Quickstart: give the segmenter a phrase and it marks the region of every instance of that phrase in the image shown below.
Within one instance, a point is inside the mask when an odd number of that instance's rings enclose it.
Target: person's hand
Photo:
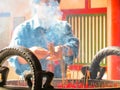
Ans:
[[[49,55],[50,53],[49,57],[46,58],[49,60],[53,60],[54,61],[58,60],[62,60],[63,56],[69,56],[73,55],[73,53],[72,49],[69,48],[71,47],[65,46],[59,45],[61,46],[57,46],[53,48],[55,49],[52,49],[52,51],[49,51]],[[62,49],[64,49],[67,48],[68,50],[66,53],[62,51],[65,51]],[[53,50],[54,50],[55,51],[53,51]]]
[[[54,46],[54,51],[49,51],[49,56],[46,58],[49,60],[53,60],[54,61],[58,60],[62,60],[63,53],[62,52],[62,46],[56,46],[55,48]]]
[[[67,52],[63,52],[63,55],[66,56],[72,56],[73,54],[73,53],[72,49],[68,46],[63,46],[63,49],[67,48]]]
[[[48,50],[40,47],[31,47],[30,50],[36,55],[39,60],[47,57],[49,54]]]

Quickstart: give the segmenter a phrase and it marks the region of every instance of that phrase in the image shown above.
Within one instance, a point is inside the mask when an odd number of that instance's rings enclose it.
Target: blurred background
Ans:
[[[101,49],[107,46],[112,45],[116,38],[113,39],[113,42],[111,36],[112,35],[111,32],[115,30],[113,29],[111,29],[111,25],[113,17],[115,13],[116,12],[113,13],[111,10],[115,11],[112,6],[112,5],[117,7],[117,10],[120,9],[120,4],[119,0],[76,0],[61,0],[60,7],[63,12],[63,20],[67,20],[72,26],[73,33],[74,33],[76,37],[80,40],[80,44],[79,57],[74,60],[74,64],[71,69],[71,76],[72,78],[76,78],[77,74],[75,73],[80,73],[79,70],[78,70],[73,67],[77,66],[80,67],[84,65],[90,65],[92,59],[95,54]],[[0,45],[0,49],[1,49],[9,45],[11,39],[12,33],[16,26],[28,19],[32,16],[31,12],[30,0],[0,0],[0,40],[1,44]],[[15,74],[15,72],[13,75],[14,70],[13,68],[10,72],[9,78],[11,78],[15,77],[16,79],[20,77]],[[102,63],[101,61],[101,65],[107,67],[107,59],[104,59]],[[116,21],[118,18],[119,17],[115,18],[114,16],[114,21]],[[116,6],[117,4],[118,1],[118,6]],[[13,67],[8,66],[11,68]],[[118,43],[115,44],[118,45]],[[7,61],[6,64],[8,64]]]

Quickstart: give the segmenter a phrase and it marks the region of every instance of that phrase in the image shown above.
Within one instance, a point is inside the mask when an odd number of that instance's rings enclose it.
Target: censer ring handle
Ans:
[[[97,73],[100,69],[100,62],[106,57],[110,55],[115,55],[120,56],[120,47],[114,46],[110,46],[105,48],[104,48],[99,51],[94,57],[92,60],[92,62],[89,69],[90,71],[91,76],[90,74],[91,79],[96,79],[97,75]],[[104,71],[104,70],[103,69],[103,71]]]
[[[40,90],[42,86],[42,73],[41,75],[42,71],[41,66],[39,61],[35,55],[28,49],[24,47],[19,46],[15,47],[7,47],[1,50],[0,51],[0,70],[2,71],[0,71],[3,75],[4,73],[2,72],[6,72],[5,76],[4,74],[5,78],[1,77],[3,78],[1,79],[3,79],[1,84],[0,87],[3,87],[6,83],[7,79],[6,78],[7,78],[7,74],[9,70],[9,69],[2,66],[3,64],[9,57],[17,55],[18,56],[20,56],[26,60],[30,66],[31,70],[33,74],[33,82],[34,82],[31,88],[31,90]]]

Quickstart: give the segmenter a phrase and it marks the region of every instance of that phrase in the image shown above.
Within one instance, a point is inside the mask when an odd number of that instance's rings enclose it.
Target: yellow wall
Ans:
[[[91,8],[98,8],[103,7],[107,7],[107,0],[91,0],[92,4],[91,2]]]
[[[60,4],[61,9],[75,9],[84,8],[85,6],[85,0],[61,0],[61,6]]]
[[[85,8],[85,0],[61,0],[61,5],[60,5],[62,9],[74,9]],[[91,6],[92,8],[96,8],[107,7],[107,0],[91,0]]]

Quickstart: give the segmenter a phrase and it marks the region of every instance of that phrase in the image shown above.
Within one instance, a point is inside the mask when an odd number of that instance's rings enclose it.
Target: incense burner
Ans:
[[[24,47],[9,47],[2,49],[0,52],[0,63],[1,67],[0,68],[1,80],[0,85],[0,89],[5,90],[37,90],[49,88],[56,89],[92,89],[113,89],[120,88],[120,81],[118,80],[102,80],[102,78],[104,74],[106,69],[104,68],[101,69],[100,63],[102,60],[104,58],[110,55],[115,55],[119,56],[120,54],[120,48],[118,47],[108,47],[101,50],[95,55],[92,61],[93,61],[90,66],[81,67],[83,68],[79,70],[81,70],[83,74],[83,78],[79,79],[67,79],[65,78],[63,82],[61,78],[52,78],[54,77],[54,73],[44,71],[41,69],[41,65],[35,55],[28,49]],[[9,72],[9,68],[1,65],[10,57],[15,55],[17,55],[22,57],[27,61],[31,68],[31,72],[26,74],[24,78],[26,80],[21,81],[17,80],[13,80],[11,81],[7,80],[7,76]],[[96,73],[100,72],[100,74],[99,75]],[[17,84],[19,84],[18,88],[17,85]]]

